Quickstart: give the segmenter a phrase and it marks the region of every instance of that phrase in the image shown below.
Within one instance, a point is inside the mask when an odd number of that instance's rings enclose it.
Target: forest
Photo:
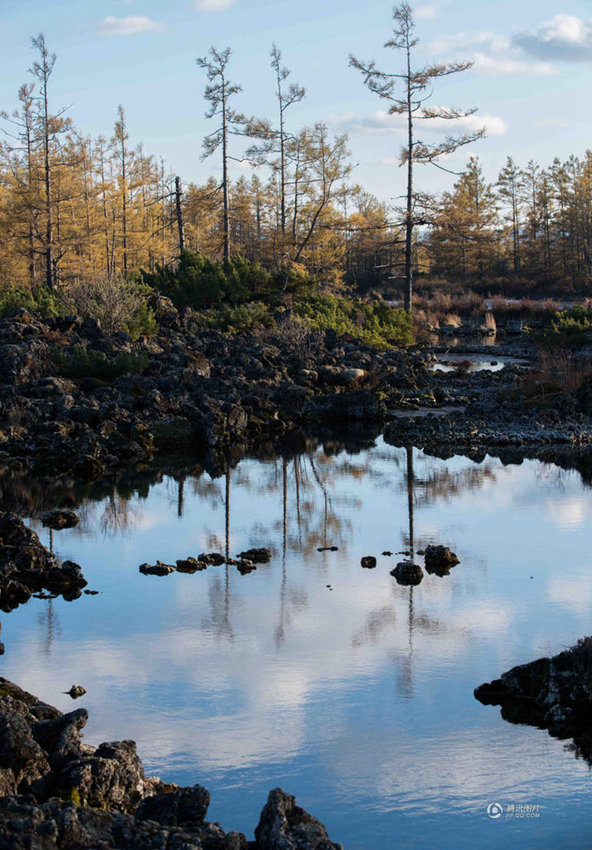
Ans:
[[[290,108],[306,97],[276,46],[271,49],[269,83],[276,91],[276,119],[243,116],[233,105],[242,88],[231,80],[231,51],[212,49],[196,63],[207,79],[205,95],[213,130],[203,141],[203,158],[214,157],[213,174],[204,185],[187,182],[158,157],[130,144],[125,108],[118,105],[111,130],[94,139],[74,124],[63,107],[53,107],[52,78],[60,67],[41,34],[32,40],[36,58],[27,81],[19,88],[14,109],[1,113],[3,133],[0,152],[0,284],[3,290],[63,290],[89,281],[142,274],[152,282],[175,269],[184,252],[214,262],[240,257],[283,292],[296,280],[319,292],[352,291],[361,296],[371,291],[396,301],[404,284],[407,223],[413,224],[410,261],[417,286],[433,280],[511,295],[586,292],[592,278],[592,152],[543,164],[532,161],[519,165],[510,156],[494,183],[485,178],[479,157],[471,155],[463,172],[451,176],[452,188],[438,195],[413,192],[407,211],[384,203],[356,183],[346,135],[333,136],[324,122],[299,128],[292,125]],[[237,159],[247,165],[242,176],[231,179],[228,165]],[[230,295],[221,291],[197,306],[207,306]],[[256,282],[236,302],[260,295]],[[421,149],[412,147],[416,161],[421,159]]]

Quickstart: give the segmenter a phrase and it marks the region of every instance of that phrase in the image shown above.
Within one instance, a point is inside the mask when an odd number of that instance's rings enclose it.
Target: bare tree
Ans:
[[[127,211],[128,203],[128,183],[129,155],[126,143],[129,138],[126,127],[125,116],[125,111],[122,105],[118,104],[117,119],[114,126],[114,136],[112,140],[116,155],[121,164],[120,179],[122,222],[123,272],[125,276],[128,270],[128,215]]]
[[[429,163],[437,165],[437,159],[481,138],[486,133],[483,129],[457,136],[448,136],[438,144],[428,144],[414,137],[415,121],[433,119],[456,120],[468,117],[476,112],[476,108],[465,110],[454,108],[424,105],[432,96],[432,85],[436,79],[467,70],[473,66],[471,62],[428,64],[415,69],[413,62],[414,49],[418,43],[412,7],[404,2],[393,7],[392,14],[394,24],[391,37],[384,46],[403,52],[404,60],[402,72],[388,73],[377,68],[375,61],[363,62],[350,54],[350,65],[362,73],[365,85],[374,93],[389,103],[388,113],[392,115],[402,115],[406,116],[407,145],[403,147],[400,157],[400,165],[407,165],[407,182],[405,220],[405,309],[412,313],[413,295],[413,267],[412,256],[414,227],[417,222],[414,213],[414,163]]]
[[[228,47],[221,51],[211,47],[207,56],[196,58],[197,66],[205,71],[209,82],[203,95],[210,105],[206,113],[206,118],[220,117],[220,125],[204,138],[202,159],[206,159],[221,147],[222,153],[223,232],[224,242],[224,260],[228,261],[230,257],[229,192],[228,161],[235,158],[230,156],[228,149],[229,135],[245,135],[245,128],[248,123],[248,119],[230,107],[229,102],[232,96],[242,91],[242,87],[230,81],[227,76],[227,68],[232,50]]]
[[[46,281],[48,288],[52,289],[57,285],[54,250],[53,213],[52,190],[52,167],[50,151],[50,143],[52,132],[48,101],[48,83],[54,67],[56,59],[56,53],[49,54],[45,41],[44,33],[40,33],[37,37],[32,38],[32,46],[39,52],[39,60],[34,62],[30,71],[40,84],[40,119],[44,160],[44,178],[46,217],[45,248],[46,274]]]

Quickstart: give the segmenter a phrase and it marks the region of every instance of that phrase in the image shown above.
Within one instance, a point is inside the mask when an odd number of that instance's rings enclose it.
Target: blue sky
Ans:
[[[246,113],[273,117],[275,105],[268,50],[275,41],[295,79],[307,88],[307,98],[288,113],[292,130],[322,119],[334,133],[348,131],[358,181],[385,200],[401,195],[405,177],[395,162],[404,137],[395,120],[381,114],[382,104],[364,88],[359,73],[348,67],[348,54],[377,59],[380,68],[397,71],[400,57],[381,47],[390,34],[392,4],[383,0],[203,0],[116,0],[90,3],[86,0],[0,0],[2,72],[0,83],[0,108],[12,109],[33,58],[29,38],[42,31],[57,60],[51,87],[52,107],[71,105],[69,114],[82,132],[110,136],[119,102],[126,108],[130,139],[166,162],[187,181],[201,181],[218,169],[216,160],[200,162],[201,137],[212,129],[204,117],[204,76],[194,62],[212,46],[233,48],[231,75],[245,90],[235,100],[236,107]],[[501,0],[477,3],[466,0],[428,0],[414,5],[420,42],[417,61],[468,58],[476,61],[473,70],[442,81],[434,93],[433,104],[480,107],[472,126],[486,124],[489,137],[447,161],[451,169],[461,169],[468,153],[478,153],[489,177],[493,179],[509,153],[521,164],[533,158],[546,165],[556,156],[582,155],[592,139],[592,118],[588,105],[592,64],[592,1],[570,0],[562,3]],[[450,187],[453,178],[429,167],[423,169],[418,184],[425,189]],[[426,137],[436,138],[434,130],[424,129]]]

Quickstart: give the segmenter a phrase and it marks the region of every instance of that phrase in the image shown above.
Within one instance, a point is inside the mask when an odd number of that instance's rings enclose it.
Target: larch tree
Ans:
[[[275,128],[267,121],[252,122],[249,133],[260,140],[247,150],[246,156],[258,165],[267,164],[277,173],[279,196],[279,227],[282,237],[286,235],[287,215],[287,195],[288,191],[290,155],[289,143],[294,137],[286,128],[286,111],[305,97],[305,89],[297,83],[288,82],[291,72],[282,62],[282,53],[274,43],[271,52],[271,66],[275,74],[276,96],[278,104],[278,122]]]
[[[520,244],[520,214],[523,201],[523,177],[522,173],[511,157],[508,157],[504,166],[498,176],[497,186],[499,196],[508,208],[510,224],[512,248],[512,267],[515,275],[519,274],[521,265]]]
[[[54,210],[53,187],[54,168],[52,154],[52,142],[62,127],[61,116],[65,110],[60,110],[57,115],[51,116],[49,109],[49,83],[56,61],[56,53],[49,54],[46,44],[44,34],[40,33],[37,37],[31,39],[33,48],[37,50],[39,57],[33,64],[30,72],[39,83],[38,112],[39,136],[41,140],[43,153],[45,224],[44,250],[45,258],[45,275],[48,288],[52,289],[56,287],[58,282],[57,266],[60,258],[56,256],[54,240]]]
[[[222,181],[221,186],[223,198],[223,255],[226,262],[230,259],[229,183],[228,164],[230,159],[236,159],[229,154],[229,135],[244,135],[248,120],[245,116],[232,108],[230,104],[231,98],[242,91],[242,87],[228,79],[227,68],[232,50],[228,47],[221,51],[211,47],[207,56],[195,59],[198,67],[206,72],[208,84],[203,95],[210,105],[206,113],[206,119],[219,117],[219,124],[213,132],[204,137],[202,159],[206,159],[221,148],[222,154]]]
[[[112,141],[114,152],[120,166],[119,181],[121,203],[122,243],[122,270],[125,275],[128,270],[128,188],[129,154],[127,146],[128,136],[125,119],[125,112],[123,106],[119,103]]]
[[[439,143],[429,144],[415,137],[416,121],[436,119],[451,121],[458,121],[476,113],[476,108],[465,110],[450,107],[424,106],[432,95],[433,85],[438,79],[468,70],[474,64],[470,62],[436,63],[428,64],[417,67],[414,63],[414,50],[418,43],[412,6],[404,2],[393,7],[392,14],[394,24],[391,37],[383,46],[403,53],[403,69],[398,72],[388,72],[378,69],[374,61],[364,62],[350,54],[350,65],[361,72],[366,86],[388,104],[388,114],[405,116],[407,142],[400,155],[400,164],[407,167],[407,176],[405,218],[405,255],[404,268],[405,286],[404,303],[407,312],[412,312],[413,300],[413,235],[416,219],[414,212],[414,163],[427,163],[438,165],[437,160],[482,137],[486,133],[484,129],[456,136],[448,135]]]

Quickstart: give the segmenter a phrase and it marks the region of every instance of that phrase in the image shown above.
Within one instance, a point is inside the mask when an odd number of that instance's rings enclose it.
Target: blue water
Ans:
[[[179,517],[179,484],[170,477],[127,501],[118,495],[79,506],[80,527],[54,534],[55,551],[80,563],[96,595],[71,602],[36,600],[3,617],[2,638],[6,646],[0,673],[65,711],[83,705],[91,713],[84,739],[89,743],[133,737],[148,772],[182,784],[203,783],[213,793],[209,817],[250,836],[269,789],[279,784],[325,823],[332,838],[351,850],[383,850],[387,848],[581,848],[588,847],[591,778],[588,766],[541,730],[503,722],[497,708],[481,706],[473,697],[473,688],[519,663],[561,650],[592,631],[592,492],[576,473],[530,461],[507,467],[491,458],[478,465],[464,458],[440,461],[413,450],[413,543],[416,550],[431,542],[449,544],[462,561],[448,577],[427,576],[414,590],[398,586],[389,572],[403,556],[381,556],[408,548],[410,531],[406,452],[378,442],[374,448],[356,455],[326,456],[322,450],[286,462],[245,460],[226,477],[186,479]],[[145,561],[169,561],[227,547],[232,555],[253,544],[272,547],[272,562],[243,577],[232,567],[214,567],[194,575],[142,576],[137,566]],[[75,704],[63,692],[73,684],[83,684],[89,693]],[[371,554],[378,556],[377,570],[362,570],[359,558]],[[490,819],[485,809],[494,801],[504,808],[501,819]],[[515,807],[534,806],[539,817],[518,817]],[[335,544],[340,551],[319,553],[316,547]],[[49,532],[30,520],[45,543]]]

